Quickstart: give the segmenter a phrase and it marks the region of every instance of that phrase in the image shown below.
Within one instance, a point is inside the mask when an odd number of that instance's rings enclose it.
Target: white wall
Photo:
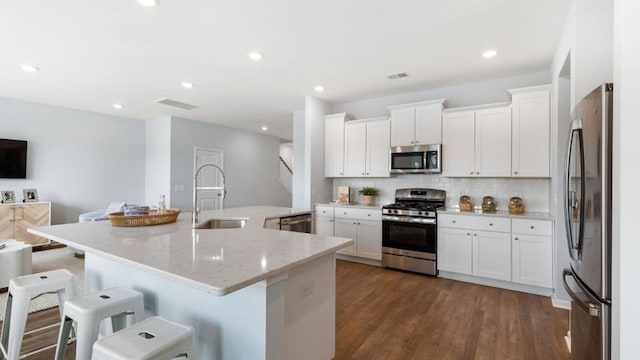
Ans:
[[[574,87],[574,99],[576,103],[598,86],[604,83],[613,81],[613,0],[574,0],[573,6],[574,14],[574,26],[572,50],[572,63]]]
[[[640,359],[640,348],[638,344],[638,325],[640,318],[640,288],[637,283],[640,272],[640,242],[638,236],[637,206],[640,201],[640,188],[637,183],[640,178],[638,135],[640,131],[640,108],[637,103],[640,96],[640,44],[637,37],[640,32],[640,3],[636,0],[615,0],[614,36],[614,136],[613,141],[614,173],[613,190],[614,194],[613,233],[613,334],[612,359]]]
[[[563,286],[562,273],[563,269],[569,266],[570,260],[568,250],[564,220],[564,188],[563,181],[565,161],[565,154],[567,146],[570,123],[570,113],[574,107],[573,92],[574,75],[572,77],[572,55],[571,50],[573,42],[574,24],[573,4],[568,16],[551,64],[552,84],[551,115],[551,166],[553,179],[551,186],[550,212],[556,216],[555,236],[554,283],[555,291],[553,295],[554,304],[566,307],[570,307],[570,298]]]
[[[311,208],[316,203],[326,202],[332,199],[332,180],[324,177],[324,130],[325,124],[324,119],[324,115],[333,113],[333,105],[310,96],[305,97],[305,119],[307,128],[305,143],[305,156],[310,161],[305,163],[305,170],[310,180],[310,187],[307,191],[309,202],[305,208]]]
[[[551,80],[549,70],[503,78],[485,81],[472,82],[460,85],[450,86],[415,92],[338,104],[334,106],[334,113],[345,112],[355,116],[357,120],[380,116],[390,116],[388,106],[442,98],[446,98],[447,104],[449,108],[510,101],[507,91],[509,89],[536,85],[549,84]]]
[[[293,148],[294,163],[293,172],[293,208],[311,208],[315,203],[328,202],[331,197],[331,179],[324,178],[324,115],[333,113],[333,105],[330,104],[308,95],[305,99],[305,108],[304,113],[294,113]]]
[[[302,208],[306,206],[305,186],[306,180],[305,170],[306,166],[305,155],[305,139],[306,127],[304,111],[298,111],[293,113],[293,155],[292,168],[293,172],[292,183],[292,207],[297,208]]]
[[[169,207],[171,203],[171,185],[170,181],[171,167],[171,116],[161,118],[146,122],[145,143],[145,204],[154,205],[158,203],[160,195],[164,193],[167,206]]]
[[[19,202],[22,198],[22,188],[36,188],[40,199],[52,202],[52,224],[77,222],[79,213],[105,208],[111,201],[125,201],[131,203],[144,203],[145,165],[145,123],[141,121],[5,98],[0,98],[0,137],[28,141],[28,159],[27,180],[0,179],[0,189],[5,190],[15,190]]]
[[[279,148],[280,140],[272,136],[238,130],[180,118],[171,117],[171,207],[187,211],[192,211],[192,196],[194,165],[194,147],[210,148],[224,151],[224,170],[226,177],[227,196],[224,203],[225,207],[233,207],[255,205],[290,206],[291,202],[291,196],[279,181]],[[185,191],[175,191],[177,186],[185,186]]]

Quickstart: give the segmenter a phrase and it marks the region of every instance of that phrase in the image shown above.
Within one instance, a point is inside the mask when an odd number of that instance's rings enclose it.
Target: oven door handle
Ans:
[[[434,218],[424,218],[404,217],[398,216],[382,215],[382,220],[399,222],[413,223],[424,224],[436,224],[436,219]]]

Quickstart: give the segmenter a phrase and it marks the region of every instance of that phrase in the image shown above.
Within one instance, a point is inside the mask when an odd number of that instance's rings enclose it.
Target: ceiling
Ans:
[[[161,0],[158,7],[143,7],[135,0],[19,0],[0,0],[0,96],[144,120],[151,120],[170,115],[258,132],[263,125],[269,126],[266,133],[285,139],[292,139],[292,112],[304,109],[304,96],[313,95],[328,102],[337,103],[427,89],[548,69],[572,0],[326,0],[322,1],[298,0]],[[168,98],[197,106],[191,111],[155,103],[159,98]],[[385,75],[407,71],[409,77],[390,81]],[[498,50],[495,59],[485,59],[480,55],[487,49]],[[251,50],[263,53],[262,61],[252,61],[247,55]],[[22,63],[37,66],[41,71],[28,73],[21,70]],[[193,82],[194,88],[184,89],[181,81]],[[324,93],[315,93],[315,85],[324,85]],[[113,103],[122,104],[122,109],[114,109]]]

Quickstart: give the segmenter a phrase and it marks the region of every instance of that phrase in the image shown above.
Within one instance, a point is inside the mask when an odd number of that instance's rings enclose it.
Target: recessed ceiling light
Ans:
[[[251,52],[249,53],[248,54],[249,58],[255,61],[258,61],[262,59],[262,54],[261,54],[257,52]]]
[[[325,90],[323,86],[319,85],[318,85],[314,87],[314,90],[317,92],[323,92]]]
[[[269,128],[265,125],[264,124],[261,128],[262,131],[267,131],[268,129]]]
[[[495,50],[486,50],[482,55],[483,58],[487,59],[495,57],[497,55],[497,51]]]
[[[158,5],[158,0],[138,0],[139,3],[144,6],[149,7],[153,7]]]
[[[28,72],[38,72],[40,69],[38,67],[26,64],[24,64],[20,66],[23,71]]]
[[[195,86],[191,83],[184,81],[180,83],[182,87],[187,88],[185,89],[190,89],[194,87]]]
[[[114,103],[112,106],[114,107],[112,108],[118,109],[118,110],[123,108],[123,106],[122,105],[118,103]]]

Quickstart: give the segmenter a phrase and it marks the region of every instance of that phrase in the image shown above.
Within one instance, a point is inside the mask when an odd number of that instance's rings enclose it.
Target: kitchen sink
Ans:
[[[194,227],[196,229],[227,229],[242,228],[246,225],[247,219],[210,219],[199,224]]]

